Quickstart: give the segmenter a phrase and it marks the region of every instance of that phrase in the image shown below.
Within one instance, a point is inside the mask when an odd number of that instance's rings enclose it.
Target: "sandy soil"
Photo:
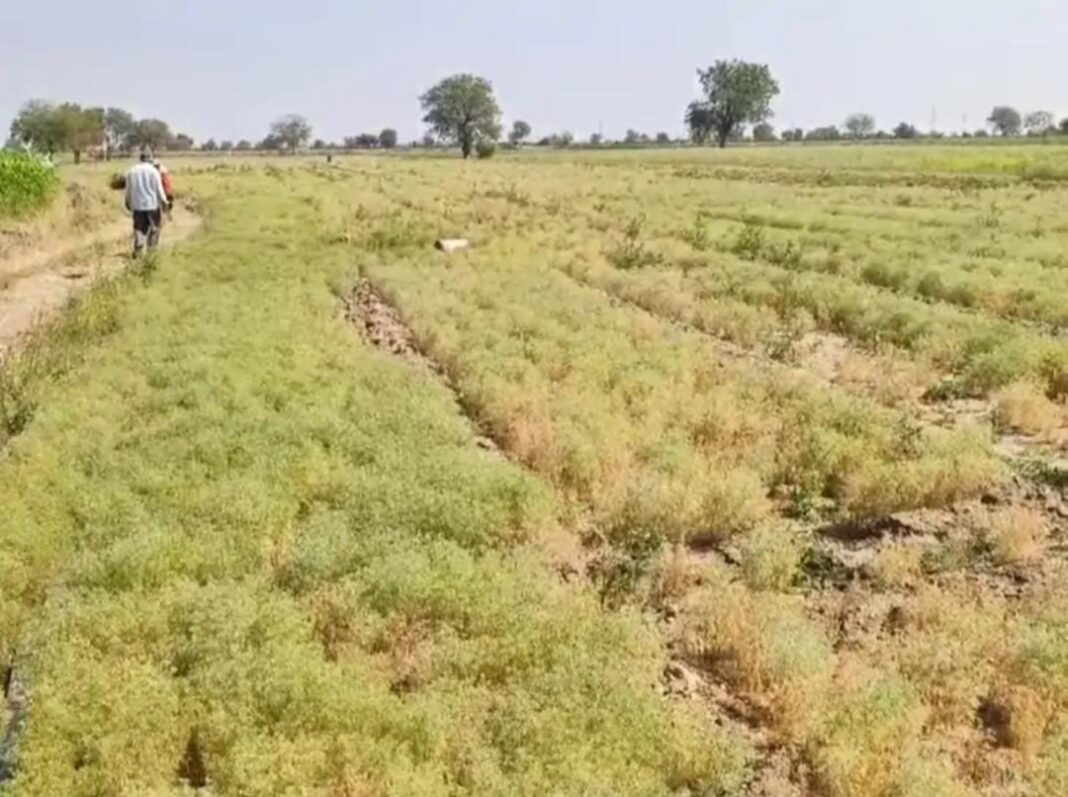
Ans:
[[[36,247],[32,250],[7,256],[0,263],[0,355],[12,347],[16,341],[42,319],[62,308],[72,297],[85,290],[97,280],[121,272],[130,262],[130,222],[125,218],[76,239],[57,242],[54,246]],[[185,238],[199,226],[200,218],[189,207],[179,204],[171,220],[164,225],[162,244],[167,247]]]

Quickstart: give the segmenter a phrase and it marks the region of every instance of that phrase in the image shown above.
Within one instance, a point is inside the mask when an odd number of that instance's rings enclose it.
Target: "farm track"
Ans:
[[[30,332],[38,323],[61,310],[70,299],[83,293],[99,281],[121,273],[131,262],[127,249],[129,234],[129,222],[115,223],[76,241],[21,260],[17,258],[0,275],[0,357],[17,346],[18,339]],[[164,225],[162,247],[166,249],[179,243],[199,229],[201,219],[193,205],[178,203],[173,220]]]
[[[17,267],[8,272],[0,298],[0,369],[8,356],[17,355],[20,340],[33,333],[36,326],[62,310],[70,300],[92,289],[98,282],[120,275],[132,262],[125,250],[114,251],[130,235],[125,221],[48,252],[46,256],[37,255],[15,262]],[[7,706],[8,722],[0,730],[0,786],[14,778],[16,771],[16,749],[30,710],[27,685],[16,655],[4,669],[2,697]],[[201,220],[193,204],[182,204],[167,227],[168,235],[161,246],[165,249],[178,244],[199,228]],[[91,259],[86,258],[85,249],[91,250]]]

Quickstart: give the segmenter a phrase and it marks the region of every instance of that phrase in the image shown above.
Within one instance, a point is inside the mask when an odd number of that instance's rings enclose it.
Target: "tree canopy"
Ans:
[[[1044,134],[1052,128],[1054,128],[1054,115],[1050,111],[1039,111],[1029,112],[1023,120],[1024,127],[1029,134]]]
[[[381,148],[386,149],[392,149],[396,147],[398,143],[398,134],[396,130],[391,128],[385,128],[380,133],[378,137],[378,143]]]
[[[847,117],[843,126],[852,138],[858,139],[870,136],[875,132],[876,124],[874,117],[866,113],[854,113]]]
[[[780,90],[767,65],[744,62],[736,59],[717,61],[707,69],[698,71],[704,97],[690,104],[685,117],[693,139],[696,143],[706,143],[713,135],[720,147],[725,147],[730,139],[739,136],[746,124],[758,124],[770,118],[772,114],[770,103]]]
[[[23,106],[11,127],[11,138],[50,155],[60,151],[72,151],[75,162],[79,162],[84,151],[103,142],[105,127],[105,111],[100,108],[85,109],[74,103],[65,103],[58,105],[34,99]]]
[[[500,134],[500,111],[490,82],[484,78],[469,74],[458,74],[441,81],[421,96],[420,101],[425,113],[423,120],[437,137],[446,142],[458,144],[465,159],[470,157],[478,140],[496,141]]]
[[[775,129],[769,122],[762,122],[754,126],[753,131],[753,140],[760,142],[767,142],[775,140]]]
[[[513,124],[509,136],[509,141],[513,144],[517,145],[522,143],[531,136],[532,130],[531,126],[526,121],[520,120],[516,120]]]
[[[896,126],[893,131],[893,137],[900,139],[912,139],[919,136],[919,130],[913,125],[903,121]]]
[[[105,155],[109,160],[113,153],[126,149],[128,140],[136,128],[137,122],[134,116],[126,110],[115,107],[109,107],[104,112],[103,118],[104,126]]]
[[[312,128],[309,122],[304,117],[297,114],[288,114],[279,118],[271,125],[268,139],[277,145],[273,148],[283,148],[294,151],[306,145],[312,136]]]
[[[994,128],[999,135],[1006,136],[1018,135],[1021,129],[1022,123],[1021,115],[1016,109],[1009,106],[997,106],[992,111],[987,120]]]
[[[164,148],[173,141],[174,137],[167,123],[158,119],[142,119],[137,124],[128,139],[128,145],[132,148],[142,148],[156,150]]]

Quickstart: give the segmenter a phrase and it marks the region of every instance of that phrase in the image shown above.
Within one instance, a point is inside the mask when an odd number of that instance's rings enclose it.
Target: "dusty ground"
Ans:
[[[122,217],[76,238],[35,245],[21,251],[17,247],[7,252],[0,264],[0,356],[41,319],[63,307],[70,299],[99,279],[118,273],[130,263],[130,221]],[[184,239],[198,227],[201,218],[189,207],[179,204],[173,215],[173,219],[165,224],[162,242],[165,247]]]

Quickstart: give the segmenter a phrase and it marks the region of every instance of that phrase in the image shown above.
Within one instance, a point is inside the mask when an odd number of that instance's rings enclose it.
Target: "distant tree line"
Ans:
[[[152,118],[140,119],[118,107],[84,107],[72,102],[57,104],[41,100],[27,101],[11,124],[9,146],[27,147],[48,155],[69,151],[77,164],[87,152],[106,159],[140,149],[175,151],[232,152],[256,150],[285,153],[311,150],[393,149],[399,145],[398,132],[392,128],[346,136],[339,144],[312,137],[313,126],[300,114],[286,114],[272,123],[266,136],[258,142],[208,139],[197,147],[191,136],[173,132],[167,122]],[[684,117],[692,144],[725,146],[734,141],[782,142],[938,138],[945,135],[936,131],[923,132],[904,120],[888,131],[878,128],[874,116],[863,112],[852,113],[839,125],[827,125],[806,130],[791,127],[778,134],[770,121],[773,115],[771,105],[781,90],[767,65],[736,60],[720,60],[698,72],[701,96],[687,106]],[[440,81],[419,97],[428,129],[421,142],[411,142],[410,147],[458,146],[463,156],[490,157],[500,145],[518,149],[533,139],[533,127],[525,120],[515,120],[502,143],[501,112],[489,80],[475,75],[458,74]],[[1054,114],[1044,109],[1023,114],[1009,105],[994,106],[986,120],[988,127],[952,135],[963,138],[1068,135],[1068,117],[1057,123]],[[665,131],[649,134],[630,128],[620,141],[607,141],[600,132],[591,135],[581,146],[596,147],[668,146],[678,143]],[[536,138],[537,146],[565,148],[577,145],[573,133],[566,130]]]
[[[21,108],[10,128],[11,142],[50,155],[69,151],[77,164],[84,154],[90,151],[109,160],[115,154],[143,148],[182,150],[193,148],[193,139],[186,135],[173,133],[166,122],[153,118],[139,119],[123,109],[114,107],[85,107],[69,102],[57,104],[41,100],[31,100]]]

